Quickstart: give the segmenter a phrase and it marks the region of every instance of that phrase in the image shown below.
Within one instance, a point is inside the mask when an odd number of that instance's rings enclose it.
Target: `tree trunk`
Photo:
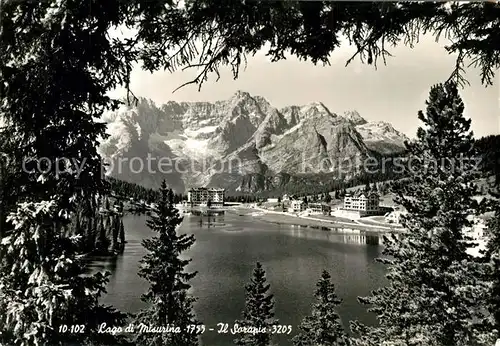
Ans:
[[[3,158],[1,159],[0,160],[0,240],[4,237],[5,213],[5,191],[4,187],[5,179],[5,167]],[[0,256],[1,258],[1,253]]]
[[[120,217],[120,230],[119,234],[121,246],[124,246],[125,242],[125,237],[124,226],[122,217]]]

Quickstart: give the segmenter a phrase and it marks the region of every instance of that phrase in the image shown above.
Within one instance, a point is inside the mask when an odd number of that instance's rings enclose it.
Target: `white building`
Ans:
[[[397,210],[385,214],[385,221],[389,223],[400,224],[401,224],[401,216],[408,214],[406,213],[408,212]]]
[[[469,228],[469,227],[465,229],[465,234],[470,237],[474,240],[481,240],[485,238],[485,234],[488,227],[487,228],[486,222],[482,219],[478,217],[474,216],[468,216],[467,219],[472,222],[472,227]]]
[[[311,213],[316,214],[330,215],[331,211],[331,206],[327,204],[323,203],[309,203],[308,208],[308,210],[309,208]]]
[[[268,198],[267,201],[269,203],[278,203],[279,201],[279,199],[277,198]]]
[[[354,211],[359,212],[360,216],[371,215],[376,215],[380,213],[380,209],[379,205],[380,201],[380,197],[378,193],[374,191],[370,192],[365,192],[361,191],[353,194],[347,194],[344,198],[344,210],[350,211]]]
[[[225,193],[225,189],[219,188],[193,188],[188,191],[188,203],[192,206],[206,205],[210,202],[211,206],[223,206],[224,204]]]
[[[300,212],[305,210],[306,208],[306,204],[301,200],[292,200],[291,203],[289,210],[289,212]]]

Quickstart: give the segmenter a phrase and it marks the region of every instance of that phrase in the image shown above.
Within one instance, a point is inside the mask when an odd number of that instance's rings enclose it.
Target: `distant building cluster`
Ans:
[[[225,189],[221,188],[212,188],[201,187],[197,188],[192,188],[188,190],[188,204],[192,206],[202,206],[221,207],[224,205],[225,195]]]
[[[290,205],[288,209],[289,212],[298,213],[306,211],[312,214],[317,214],[330,215],[331,210],[331,206],[326,203],[306,203],[302,200],[291,200]]]

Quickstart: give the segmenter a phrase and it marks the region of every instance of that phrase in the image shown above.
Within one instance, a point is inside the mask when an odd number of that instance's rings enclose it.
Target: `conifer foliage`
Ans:
[[[493,218],[489,222],[489,236],[485,258],[490,263],[492,271],[491,271],[490,275],[492,283],[488,303],[488,308],[494,319],[495,329],[500,332],[500,207],[499,202],[496,202],[497,209]]]
[[[486,172],[487,176],[492,173],[495,173],[495,184],[489,192],[497,200],[490,200],[492,208],[495,211],[493,216],[488,223],[488,236],[486,250],[483,254],[485,259],[491,266],[490,278],[491,284],[488,305],[488,309],[492,315],[494,320],[495,329],[500,332],[500,190],[500,168],[500,155],[498,152],[498,146],[494,146],[500,141],[500,136],[482,138],[479,146],[479,152],[483,154],[482,162],[483,168]],[[497,161],[493,160],[487,156],[492,155]]]
[[[236,345],[241,346],[267,346],[272,345],[271,333],[273,326],[277,324],[278,320],[274,316],[274,296],[270,292],[270,286],[267,282],[265,271],[260,262],[257,262],[253,272],[251,280],[246,286],[246,301],[242,319],[235,322],[239,327],[248,329],[246,333],[241,333],[235,341]]]
[[[191,259],[181,259],[181,255],[195,243],[194,235],[178,234],[177,229],[183,220],[174,206],[173,191],[167,187],[166,182],[162,181],[158,204],[147,223],[148,227],[159,235],[148,239],[144,239],[142,243],[148,252],[141,262],[139,276],[148,281],[151,286],[141,299],[149,305],[138,313],[134,323],[136,327],[145,326],[155,328],[180,327],[181,333],[138,333],[135,341],[137,345],[152,346],[168,345],[173,346],[187,346],[198,345],[197,335],[193,332],[191,334],[189,327],[197,324],[193,310],[193,304],[196,299],[188,294],[190,286],[189,281],[195,277],[196,272],[188,273],[185,269]]]
[[[123,316],[99,304],[98,300],[108,280],[104,274],[86,275],[76,244],[79,237],[70,231],[70,224],[79,203],[106,193],[106,187],[101,176],[101,159],[97,152],[99,138],[105,138],[105,124],[95,120],[114,104],[104,94],[116,84],[117,66],[108,59],[109,45],[105,38],[109,27],[109,13],[103,13],[101,7],[90,11],[91,5],[73,1],[24,2],[0,1],[0,10],[0,114],[17,146],[8,145],[4,148],[14,164],[11,181],[15,188],[16,198],[9,202],[2,214],[10,213],[8,222],[0,221],[7,228],[2,230],[0,269],[0,345],[23,345],[58,346],[66,342],[81,345],[87,342],[116,344],[111,335],[97,334],[97,327],[102,321],[112,325],[121,325]],[[59,327],[82,326],[77,333],[60,331]]]
[[[409,181],[394,186],[397,196],[396,201],[409,211],[402,223],[406,230],[405,234],[385,238],[384,258],[379,260],[387,265],[389,283],[384,287],[373,292],[371,296],[359,299],[362,303],[370,305],[370,311],[375,313],[380,323],[378,327],[368,327],[354,321],[352,328],[360,337],[357,341],[362,345],[432,345],[436,346],[481,345],[492,345],[491,325],[485,307],[488,285],[484,279],[487,267],[467,253],[467,249],[473,246],[464,230],[472,225],[467,216],[479,213],[480,206],[472,197],[477,194],[477,188],[473,182],[478,172],[474,170],[473,151],[473,140],[469,121],[463,117],[464,106],[454,82],[431,87],[426,114],[419,112],[419,118],[425,126],[418,129],[416,142],[406,144],[412,157],[408,169]]]
[[[116,344],[119,340],[112,335],[94,333],[101,323],[116,325],[124,323],[124,315],[111,308],[100,305],[98,301],[108,280],[106,274],[84,275],[84,265],[76,253],[78,236],[67,236],[62,234],[54,221],[57,215],[58,205],[56,200],[33,203],[21,203],[15,213],[11,213],[8,220],[15,226],[13,233],[2,239],[1,245],[4,255],[1,265],[0,290],[0,344],[25,346],[32,345],[64,345],[74,343],[83,344],[90,341],[95,345]],[[65,326],[78,326],[78,333],[62,332],[58,327]]]
[[[322,275],[317,284],[317,289],[315,293],[315,302],[313,306],[311,315],[304,318],[299,327],[299,332],[292,340],[294,346],[345,346],[349,345],[349,338],[344,330],[339,316],[335,310],[342,301],[336,296],[334,284],[331,281],[331,276],[327,271],[323,271]]]

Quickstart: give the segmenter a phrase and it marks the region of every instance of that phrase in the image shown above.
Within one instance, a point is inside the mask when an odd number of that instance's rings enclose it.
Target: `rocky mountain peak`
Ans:
[[[237,90],[234,94],[232,98],[238,99],[245,98],[249,98],[251,97],[250,93],[241,90]]]
[[[353,111],[345,111],[344,114],[344,118],[345,118],[350,121],[355,125],[362,125],[367,123],[367,121],[363,118],[360,115],[356,110],[351,110]]]
[[[383,121],[377,121],[367,124],[366,123],[366,128],[370,129],[371,131],[375,131],[379,133],[390,134],[392,134],[402,138],[409,139],[405,135],[395,129],[390,123]]]
[[[114,112],[110,112],[102,118],[108,123],[109,138],[102,142],[100,152],[105,158],[128,157],[140,157],[145,159],[149,156],[177,160],[186,165],[168,174],[144,172],[137,173],[131,172],[113,173],[116,177],[155,188],[165,177],[176,191],[183,191],[189,187],[213,184],[230,189],[237,189],[243,174],[299,174],[303,172],[316,172],[319,168],[333,170],[339,162],[347,158],[356,162],[373,151],[388,152],[400,150],[406,137],[384,122],[368,122],[356,111],[349,111],[340,116],[332,112],[321,101],[299,106],[288,106],[278,110],[263,97],[251,95],[247,92],[239,90],[227,100],[212,102],[180,102],[170,101],[160,106],[144,98],[134,107],[123,107]],[[231,166],[231,172],[224,171]]]
[[[315,102],[302,106],[301,108],[301,112],[306,116],[312,117],[319,116],[333,116],[333,115],[330,111],[323,103],[319,102]]]

